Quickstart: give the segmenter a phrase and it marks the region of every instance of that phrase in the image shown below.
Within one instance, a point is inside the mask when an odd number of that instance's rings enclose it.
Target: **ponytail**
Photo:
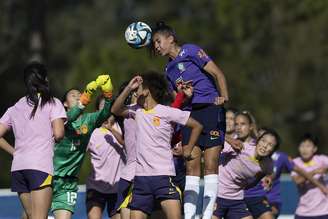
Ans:
[[[30,119],[34,118],[36,112],[39,105],[39,100],[41,97],[41,107],[50,102],[54,102],[53,96],[51,93],[48,80],[47,77],[47,71],[44,65],[40,63],[36,62],[31,63],[25,67],[24,72],[24,81],[26,88],[26,95],[27,101],[29,105],[33,106],[33,109],[30,115]]]

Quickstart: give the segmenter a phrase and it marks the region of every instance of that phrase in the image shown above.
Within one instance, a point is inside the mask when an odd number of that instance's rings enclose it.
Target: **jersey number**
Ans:
[[[77,194],[76,192],[67,192],[67,200],[68,204],[73,205],[75,205],[76,204]]]

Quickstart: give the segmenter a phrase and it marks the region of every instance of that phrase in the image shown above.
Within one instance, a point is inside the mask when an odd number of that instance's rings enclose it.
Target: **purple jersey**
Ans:
[[[284,170],[290,173],[293,169],[294,168],[294,164],[287,154],[283,153],[284,152],[276,151],[271,157],[274,162],[274,174],[273,185],[271,189],[266,194],[268,199],[270,203],[281,203],[280,190],[280,177],[282,173]]]
[[[216,97],[220,95],[216,87],[214,79],[203,69],[206,64],[211,60],[203,50],[199,47],[195,45],[191,44],[184,44],[181,48],[181,50],[178,55],[175,59],[169,61],[166,67],[166,75],[169,82],[169,87],[171,91],[177,91],[176,84],[183,81],[188,81],[192,80],[193,91],[192,104],[197,103],[213,103]]]

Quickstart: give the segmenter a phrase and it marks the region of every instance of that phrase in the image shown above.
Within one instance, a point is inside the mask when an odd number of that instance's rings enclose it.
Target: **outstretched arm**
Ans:
[[[133,78],[125,88],[122,93],[118,96],[113,105],[111,109],[111,112],[117,116],[121,116],[125,118],[129,117],[129,112],[127,108],[124,103],[126,98],[127,98],[131,91],[132,91],[139,87],[139,86],[142,82],[142,78],[139,76],[137,76]]]

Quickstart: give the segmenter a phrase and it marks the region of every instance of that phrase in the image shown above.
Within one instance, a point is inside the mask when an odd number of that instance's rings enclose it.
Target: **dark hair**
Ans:
[[[318,137],[310,133],[306,133],[301,137],[300,142],[308,141],[307,140],[312,142],[316,147],[317,145],[318,147],[319,141]]]
[[[73,88],[68,89],[64,94],[61,99],[61,101],[64,105],[64,103],[67,99],[67,96],[70,91],[75,90],[80,91],[79,88],[77,88],[73,87]]]
[[[24,82],[27,90],[26,91],[26,95],[27,101],[29,105],[33,106],[33,109],[30,115],[30,118],[34,118],[37,109],[39,104],[39,98],[41,98],[41,108],[46,104],[49,102],[54,102],[53,96],[51,93],[48,80],[47,77],[47,72],[46,67],[42,64],[38,62],[32,62],[26,66],[24,70]]]
[[[227,108],[226,107],[226,112],[230,112],[229,111],[236,115],[238,112],[239,111],[235,108],[231,107]]]
[[[275,130],[268,128],[266,128],[265,132],[261,135],[258,137],[257,142],[259,142],[265,135],[269,135],[273,136],[276,140],[276,142],[273,152],[271,154],[275,151],[279,149],[281,143],[281,139],[279,135]]]
[[[141,75],[143,82],[142,84],[143,88],[148,88],[152,96],[157,103],[165,105],[169,104],[172,100],[171,95],[169,94],[167,81],[163,75],[153,71],[149,71]]]
[[[155,49],[153,41],[153,36],[157,33],[166,35],[167,37],[172,36],[174,40],[175,43],[178,43],[178,41],[176,33],[173,28],[169,26],[163,21],[158,21],[154,27],[152,27],[152,43],[150,45],[150,49],[153,54],[155,54]]]

